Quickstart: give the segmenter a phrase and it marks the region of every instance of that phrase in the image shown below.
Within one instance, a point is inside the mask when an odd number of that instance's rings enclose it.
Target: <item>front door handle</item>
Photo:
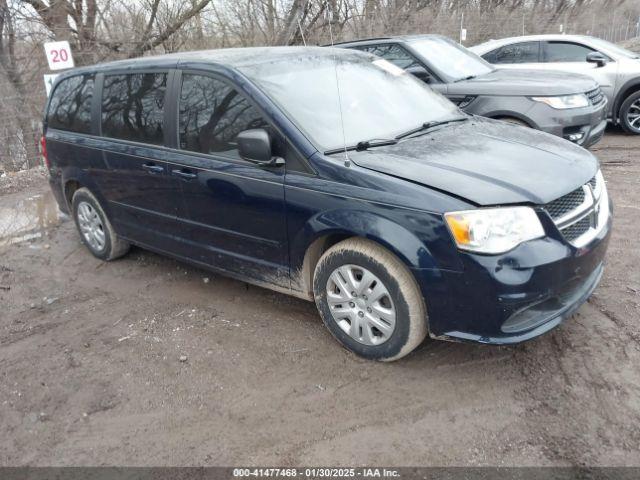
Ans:
[[[175,175],[186,180],[189,180],[197,178],[197,173],[195,173],[187,169],[176,169],[171,171],[172,175]]]
[[[164,172],[164,167],[153,163],[146,163],[142,165],[143,169],[150,173],[160,173]]]

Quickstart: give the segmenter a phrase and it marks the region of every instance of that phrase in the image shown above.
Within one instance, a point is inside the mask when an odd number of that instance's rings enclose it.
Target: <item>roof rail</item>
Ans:
[[[371,38],[357,39],[353,40],[338,42],[337,42],[332,45],[337,45],[353,43],[372,41],[381,40],[389,40],[393,38],[394,37],[373,37]],[[330,44],[324,44],[320,46],[326,47],[333,46]]]

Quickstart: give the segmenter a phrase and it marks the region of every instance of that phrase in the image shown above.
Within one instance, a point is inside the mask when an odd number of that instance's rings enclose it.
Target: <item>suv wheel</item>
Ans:
[[[626,132],[634,134],[640,134],[640,90],[630,95],[623,103],[620,109],[619,119],[622,126]]]
[[[93,194],[87,188],[80,188],[74,194],[72,200],[72,211],[74,220],[80,234],[83,243],[95,257],[107,261],[118,258],[126,254],[130,247],[129,243],[123,240],[117,235],[99,203]]]
[[[352,238],[336,244],[321,257],[314,272],[314,293],[316,304],[325,325],[344,347],[365,358],[386,361],[396,360],[408,354],[422,342],[427,334],[427,318],[425,304],[415,279],[407,267],[395,256],[376,243],[362,238]]]

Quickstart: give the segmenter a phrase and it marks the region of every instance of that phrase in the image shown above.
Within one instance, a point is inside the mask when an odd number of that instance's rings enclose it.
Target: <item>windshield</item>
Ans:
[[[457,107],[410,74],[386,61],[365,53],[347,50],[341,50],[334,55],[325,53],[328,49],[324,49],[322,54],[301,50],[301,54],[240,67],[239,69],[266,93],[316,146],[323,151],[354,145],[362,141],[391,138],[426,122],[442,120],[460,115]]]
[[[411,41],[410,46],[418,53],[434,68],[438,70],[452,81],[455,81],[486,74],[492,72],[494,68],[479,56],[460,45],[448,39],[439,37],[426,37]]]
[[[612,53],[621,56],[629,58],[638,58],[640,55],[627,49],[621,47],[605,40],[599,39],[600,38],[591,37],[590,40],[593,45],[598,48]]]

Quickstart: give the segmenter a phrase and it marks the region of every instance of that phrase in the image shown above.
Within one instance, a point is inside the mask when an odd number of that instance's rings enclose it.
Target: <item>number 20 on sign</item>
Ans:
[[[74,63],[69,43],[68,41],[60,41],[56,42],[49,42],[44,44],[45,51],[50,70],[60,70],[74,67]]]

